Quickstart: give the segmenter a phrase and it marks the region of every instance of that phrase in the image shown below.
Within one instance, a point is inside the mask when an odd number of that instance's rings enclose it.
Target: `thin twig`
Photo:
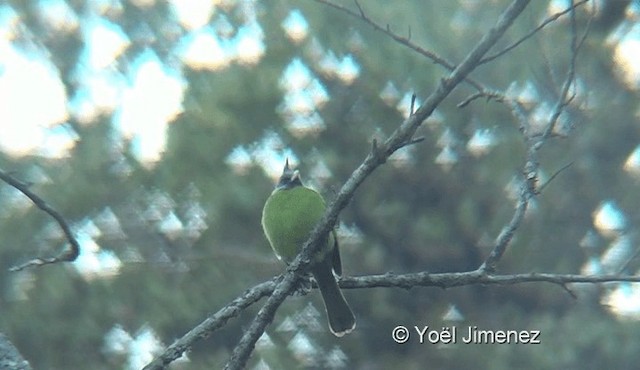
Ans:
[[[562,172],[572,166],[574,162],[570,162],[562,167],[554,173],[553,174],[545,183],[541,185],[537,191],[538,195],[540,193]]]
[[[415,109],[416,97],[416,93],[412,94],[411,98],[410,111],[409,115],[413,115],[413,114],[415,110],[414,107]]]
[[[402,147],[405,147],[417,144],[422,142],[426,139],[424,136],[420,136],[420,137],[413,138],[407,142],[402,145]]]
[[[411,35],[406,38],[393,32],[388,24],[383,27],[368,17],[358,0],[353,0],[359,12],[356,12],[339,4],[334,3],[328,0],[313,0],[336,9],[361,20],[373,27],[377,31],[381,32],[397,42],[426,57],[435,63],[440,65],[451,71],[455,70],[456,65],[448,61],[433,51],[427,50],[416,44],[411,41]],[[479,95],[464,102],[458,105],[461,109],[462,108],[481,95],[499,102],[505,102],[506,98],[502,93],[489,89],[480,82],[466,75],[464,81],[472,86],[477,90]]]
[[[541,136],[532,135],[529,131],[526,119],[521,113],[517,105],[512,106],[521,121],[521,128],[527,149],[523,174],[524,180],[520,185],[518,200],[514,214],[508,224],[496,238],[496,242],[490,254],[479,268],[480,272],[491,273],[495,271],[498,261],[502,258],[516,231],[522,222],[531,198],[539,194],[538,184],[538,174],[539,168],[538,153],[553,131],[559,117],[573,97],[568,97],[570,88],[575,80],[575,66],[579,49],[586,36],[586,31],[579,43],[577,37],[577,24],[575,10],[575,4],[571,4],[571,28],[572,36],[570,45],[572,54],[570,65],[558,100],[544,132]]]
[[[549,123],[538,146],[542,146],[544,142],[550,135],[553,131],[559,117],[564,110],[564,109],[573,99],[574,95],[568,97],[570,88],[575,82],[575,71],[578,52],[587,36],[591,25],[591,18],[589,21],[583,35],[579,41],[578,39],[577,22],[575,11],[571,12],[571,30],[572,34],[570,47],[572,52],[569,68],[562,88],[561,93]],[[574,7],[572,0],[572,8]]]
[[[55,219],[58,224],[63,231],[71,247],[62,251],[58,256],[45,258],[39,257],[26,262],[20,265],[9,268],[11,272],[19,271],[32,266],[39,266],[56,263],[74,261],[79,254],[80,247],[68,224],[62,215],[50,206],[41,198],[30,190],[29,191],[28,185],[16,179],[4,171],[0,170],[0,179],[21,192],[26,196],[40,209],[48,214]]]
[[[493,100],[499,102],[505,102],[507,99],[504,94],[496,91],[492,91],[484,90],[485,91],[478,92],[471,95],[467,98],[461,102],[457,104],[457,108],[463,108],[475,100],[481,98],[486,98],[489,102],[489,100]]]
[[[575,4],[564,10],[554,14],[547,18],[539,25],[533,29],[524,36],[512,44],[508,46],[502,50],[492,55],[486,57],[481,60],[479,64],[484,64],[491,61],[496,59],[514,49],[527,40],[532,37],[541,30],[548,25],[555,21],[559,18],[570,12],[574,9],[588,2],[590,0],[583,0]]]
[[[368,17],[359,2],[355,0],[354,1],[358,10],[358,12],[352,10],[339,4],[334,3],[328,0],[313,0],[319,3],[323,4],[343,12],[349,15],[360,19],[375,29],[385,34],[397,42],[428,58],[435,63],[444,67],[449,71],[453,71],[456,67],[456,65],[448,61],[443,57],[432,51],[423,48],[410,40],[411,37],[405,37],[393,32],[388,24],[384,27],[383,27]],[[471,85],[479,91],[485,90],[481,83],[467,76],[464,81]]]

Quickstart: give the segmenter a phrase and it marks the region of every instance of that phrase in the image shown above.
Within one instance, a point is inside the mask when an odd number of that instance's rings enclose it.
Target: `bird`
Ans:
[[[281,176],[275,188],[266,201],[263,209],[261,221],[264,233],[276,256],[288,264],[293,261],[300,251],[316,225],[324,215],[326,207],[323,197],[313,189],[304,186],[298,169],[292,170],[287,159]],[[335,274],[339,277],[342,273],[342,268],[337,236],[334,229],[320,241],[323,245],[318,253],[311,261],[310,271],[317,284],[324,302],[330,331],[337,337],[341,337],[353,331],[356,325],[355,317],[343,295],[337,283]]]

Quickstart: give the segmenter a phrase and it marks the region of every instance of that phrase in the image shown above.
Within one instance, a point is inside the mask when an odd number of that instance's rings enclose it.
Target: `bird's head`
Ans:
[[[292,170],[289,165],[288,159],[287,157],[285,164],[282,174],[277,185],[276,186],[276,190],[283,190],[290,189],[297,186],[302,186],[300,175],[298,170]]]

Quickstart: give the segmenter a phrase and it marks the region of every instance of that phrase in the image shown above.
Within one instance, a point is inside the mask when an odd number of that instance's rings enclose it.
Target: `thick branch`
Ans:
[[[0,333],[0,369],[23,370],[30,370],[32,369],[29,363],[26,361],[15,347],[4,334]]]

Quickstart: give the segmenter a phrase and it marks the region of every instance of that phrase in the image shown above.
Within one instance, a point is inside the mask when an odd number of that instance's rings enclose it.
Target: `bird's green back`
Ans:
[[[278,189],[272,193],[265,203],[262,216],[262,223],[268,240],[276,254],[281,258],[288,262],[293,260],[308,237],[325,212],[325,203],[320,194],[313,190],[302,186],[285,189]]]

